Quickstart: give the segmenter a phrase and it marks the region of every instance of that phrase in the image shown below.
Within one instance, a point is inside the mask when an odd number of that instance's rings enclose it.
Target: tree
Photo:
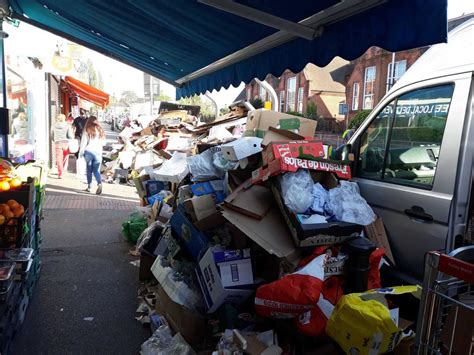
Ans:
[[[163,90],[160,90],[160,94],[159,95],[155,95],[154,100],[157,101],[167,101],[165,102],[173,101],[173,99],[169,96],[165,94]]]
[[[308,101],[306,110],[305,117],[309,119],[317,120],[319,117],[318,113],[317,106],[314,102],[310,101]]]
[[[97,84],[96,88],[101,89],[99,90],[103,90],[104,88],[104,82],[102,74],[100,70],[97,70]]]
[[[349,124],[348,128],[351,129],[355,128],[355,129],[359,127],[367,117],[370,114],[371,110],[361,110],[352,118]]]
[[[264,107],[264,103],[260,98],[257,98],[249,100],[249,103],[256,109],[262,108]]]
[[[129,90],[127,90],[122,92],[120,100],[121,101],[126,104],[129,105],[138,101],[138,96],[135,91]]]
[[[87,61],[87,76],[88,84],[93,87],[97,87],[98,82],[97,78],[97,74],[92,61],[93,60],[89,59]]]
[[[196,95],[192,97],[184,98],[180,99],[177,103],[187,105],[196,105],[201,107],[200,112],[201,116],[208,118],[206,119],[215,118],[215,111],[214,107],[210,102],[209,100],[205,100],[200,96]]]

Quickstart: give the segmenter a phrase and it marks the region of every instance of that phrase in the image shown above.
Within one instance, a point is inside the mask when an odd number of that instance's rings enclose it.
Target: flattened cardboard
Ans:
[[[395,261],[391,249],[390,244],[388,240],[382,218],[378,217],[373,223],[365,227],[365,231],[368,238],[370,240],[377,246],[382,248],[385,250],[385,254],[390,261],[395,265]]]
[[[266,110],[264,109],[259,109],[248,113],[245,136],[254,136],[263,138],[266,132],[272,127],[284,130],[289,130],[305,137],[314,137],[317,125],[317,121],[311,120],[296,116],[293,116],[289,114]]]
[[[246,182],[240,186],[230,195],[224,200],[226,206],[236,211],[256,219],[261,220],[266,214],[273,204],[273,196],[271,190],[264,186],[258,185],[252,185],[248,188],[245,188]]]
[[[276,141],[284,141],[299,140],[303,140],[306,138],[304,137],[291,131],[269,127],[269,130],[266,132],[262,142],[262,146],[266,146],[270,143]]]
[[[296,260],[298,254],[294,244],[281,215],[276,206],[271,208],[265,216],[261,220],[257,220],[234,211],[223,205],[223,217],[265,250],[269,253],[275,255],[280,258],[285,258],[291,261]]]

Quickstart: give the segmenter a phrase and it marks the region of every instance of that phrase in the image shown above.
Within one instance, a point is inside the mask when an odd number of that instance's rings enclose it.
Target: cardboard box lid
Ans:
[[[224,206],[222,214],[224,218],[236,227],[269,253],[281,258],[286,258],[291,260],[295,258],[297,254],[296,248],[288,231],[280,212],[276,206],[271,208],[265,216],[261,220],[257,220],[232,210]]]
[[[203,195],[201,196],[195,196],[190,200],[191,202],[195,217],[197,222],[216,213],[217,212],[216,205],[214,199],[211,195]]]

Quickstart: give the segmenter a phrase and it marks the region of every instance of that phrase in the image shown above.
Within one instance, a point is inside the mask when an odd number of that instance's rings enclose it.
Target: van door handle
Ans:
[[[428,222],[432,222],[433,220],[433,216],[429,214],[426,213],[422,207],[418,206],[413,206],[409,209],[405,209],[405,214],[412,218],[419,220]]]

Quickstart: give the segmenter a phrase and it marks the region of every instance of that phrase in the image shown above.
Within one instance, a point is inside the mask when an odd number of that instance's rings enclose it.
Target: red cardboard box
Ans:
[[[264,164],[267,164],[275,159],[288,157],[293,158],[304,158],[306,157],[315,159],[318,158],[324,158],[324,150],[322,142],[318,140],[299,140],[295,141],[282,141],[272,142],[263,150],[262,155]]]
[[[340,179],[351,179],[351,169],[349,165],[343,163],[320,160],[316,161],[302,159],[290,157],[281,157],[272,161],[266,165],[256,170],[252,174],[252,183],[255,183],[266,180],[272,176],[278,175],[282,172],[295,172],[300,168],[318,171],[332,172]]]

